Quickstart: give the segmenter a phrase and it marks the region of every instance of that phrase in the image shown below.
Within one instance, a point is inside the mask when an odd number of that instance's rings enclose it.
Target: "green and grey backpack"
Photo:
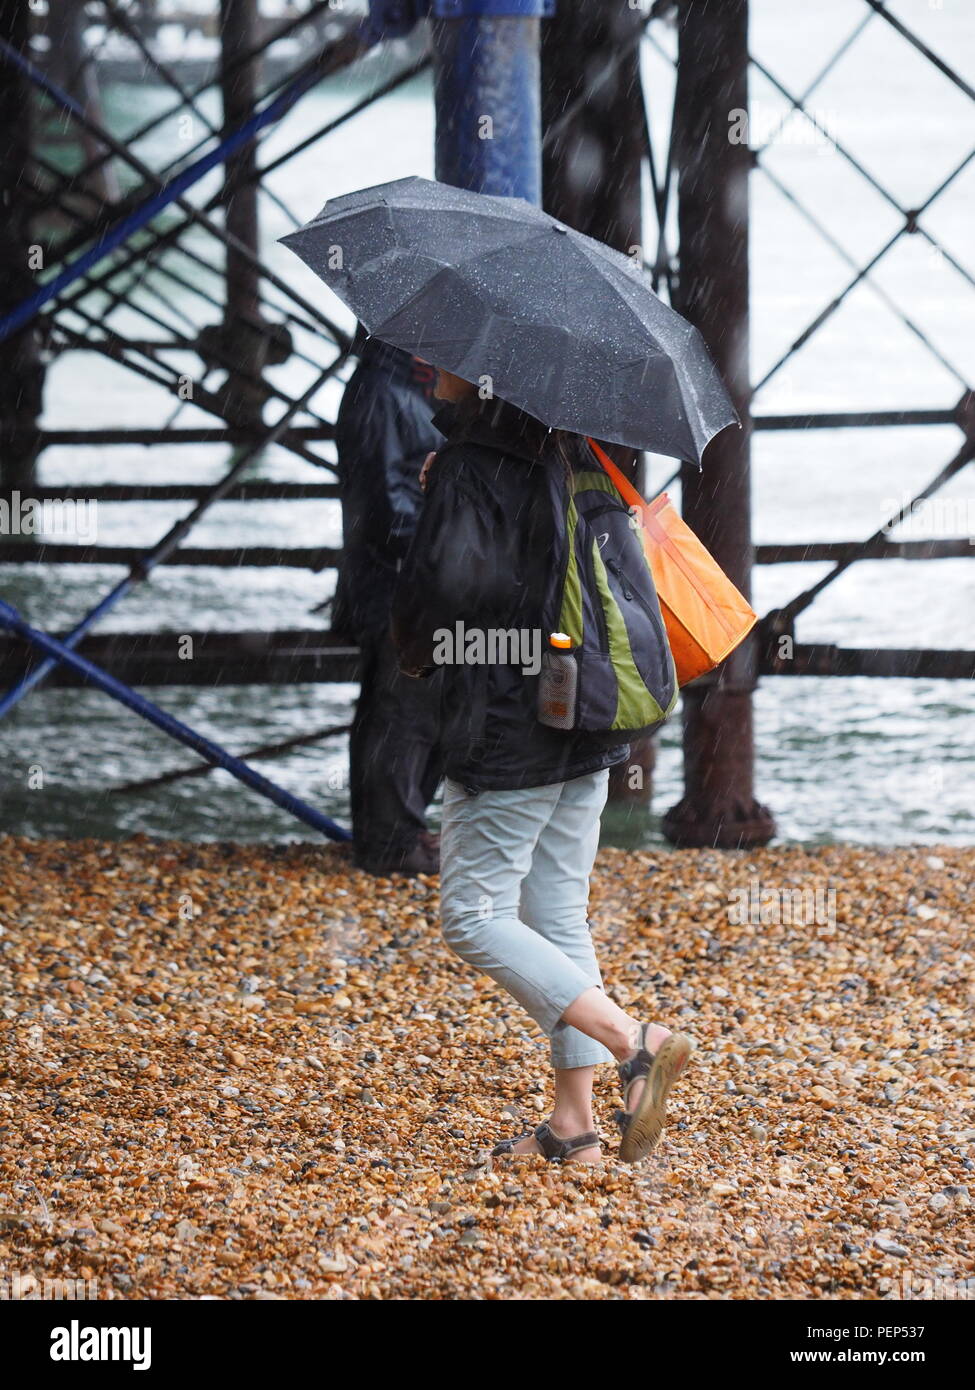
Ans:
[[[577,668],[574,730],[616,732],[631,739],[652,730],[667,718],[677,702],[678,686],[674,663],[661,614],[654,582],[636,523],[607,473],[594,458],[572,472],[572,486],[560,458],[548,461],[549,492],[555,519],[554,552],[557,560],[543,608],[544,637],[560,632],[569,636]]]

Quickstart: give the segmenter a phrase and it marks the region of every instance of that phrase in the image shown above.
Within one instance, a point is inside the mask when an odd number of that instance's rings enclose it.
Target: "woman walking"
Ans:
[[[588,886],[610,766],[628,756],[627,739],[659,724],[678,696],[676,672],[650,571],[619,494],[587,453],[583,434],[699,463],[708,442],[738,418],[699,332],[659,298],[635,259],[592,240],[524,200],[479,193],[409,176],[328,200],[319,215],[284,239],[376,337],[437,364],[439,397],[449,404],[433,421],[448,438],[428,472],[427,497],[394,596],[393,629],[403,671],[423,676],[443,665],[442,720],[446,778],[441,843],[442,920],[446,940],[458,954],[506,988],[550,1037],[556,1100],[548,1123],[498,1151],[541,1152],[550,1158],[601,1161],[591,1104],[594,1067],[615,1058],[623,1087],[621,1159],[637,1162],[659,1142],[668,1091],[690,1055],[691,1042],[649,1018],[628,1015],[605,995],[587,921]]]
[[[468,635],[502,632],[543,636],[543,601],[557,560],[549,481],[551,467],[562,469],[570,493],[573,476],[594,466],[581,437],[547,428],[535,418],[496,398],[483,400],[472,383],[440,370],[435,394],[446,403],[433,420],[448,439],[424,471],[427,494],[419,525],[399,578],[393,609],[393,631],[403,670],[415,676],[429,675],[439,666],[446,634],[455,638],[452,662],[443,666],[443,715],[446,770],[441,839],[442,926],[445,940],[462,959],[486,973],[513,996],[548,1036],[555,1077],[554,1104],[549,1120],[519,1139],[500,1142],[494,1153],[541,1153],[552,1160],[600,1163],[601,1149],[591,1106],[595,1066],[616,1061],[623,1091],[620,1159],[637,1162],[659,1143],[669,1089],[687,1062],[692,1043],[659,1022],[623,1011],[605,993],[587,918],[589,883],[611,766],[627,757],[628,745],[612,732],[556,729],[538,721],[538,660],[525,662],[525,645],[514,661],[464,660],[459,624]]]

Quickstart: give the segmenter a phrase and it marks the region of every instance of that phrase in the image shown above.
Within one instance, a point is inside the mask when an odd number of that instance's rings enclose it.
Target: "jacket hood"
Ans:
[[[484,400],[475,397],[459,402],[448,402],[433,415],[433,423],[446,437],[449,445],[469,442],[483,445],[536,462],[546,449],[551,432],[541,421],[499,398]]]

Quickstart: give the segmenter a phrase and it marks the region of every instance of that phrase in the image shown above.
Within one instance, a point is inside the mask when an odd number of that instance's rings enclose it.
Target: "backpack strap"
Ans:
[[[648,504],[609,456],[591,437],[587,437],[587,441],[595,456],[602,467],[607,473],[620,494],[628,506],[638,508],[641,514],[649,510]]]

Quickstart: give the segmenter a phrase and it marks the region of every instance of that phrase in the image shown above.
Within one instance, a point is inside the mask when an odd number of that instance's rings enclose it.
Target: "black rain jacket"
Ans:
[[[397,569],[407,551],[424,498],[418,479],[425,456],[443,443],[442,434],[433,426],[435,369],[402,351],[359,333],[360,361],[344,392],[336,421],[337,469],[342,508],[344,549],[331,614],[331,628],[361,643],[387,640],[390,610]]]
[[[521,664],[434,665],[435,633],[463,622],[464,628],[538,630],[543,650],[550,634],[540,631],[543,595],[557,557],[552,554],[554,527],[545,469],[565,466],[560,459],[553,462],[549,432],[537,420],[501,401],[472,401],[438,410],[433,423],[447,435],[429,474],[425,503],[394,592],[392,629],[403,671],[419,677],[443,669],[441,717],[446,776],[472,791],[540,786],[571,779],[613,765],[628,756],[628,745],[612,732],[560,731],[537,722],[538,675],[523,674]],[[592,461],[578,447],[572,467],[592,468]]]

